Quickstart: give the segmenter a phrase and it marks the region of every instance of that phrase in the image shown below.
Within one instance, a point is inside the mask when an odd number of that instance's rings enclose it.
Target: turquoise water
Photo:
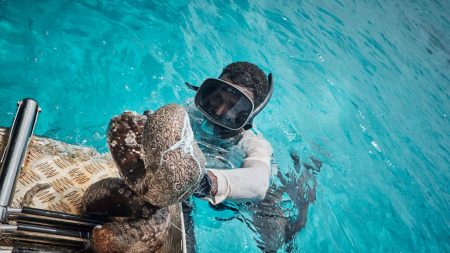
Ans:
[[[90,146],[106,152],[105,131],[110,118],[127,109],[141,112],[148,108],[153,109],[170,102],[182,103],[194,95],[182,85],[184,81],[198,83],[207,77],[219,75],[223,67],[232,61],[245,60],[253,62],[274,74],[276,89],[270,104],[255,123],[273,146],[280,171],[287,172],[293,168],[289,153],[295,149],[303,159],[313,155],[324,161],[321,172],[316,175],[318,199],[309,207],[307,225],[295,236],[293,252],[450,252],[450,173],[449,169],[450,105],[450,1],[200,1],[164,3],[141,1],[0,1],[0,125],[10,126],[16,106],[16,101],[25,97],[34,97],[43,108],[35,133],[68,142]],[[198,252],[261,252],[254,239],[256,235],[238,220],[218,222],[214,218],[215,212],[202,201],[196,201],[196,231]]]

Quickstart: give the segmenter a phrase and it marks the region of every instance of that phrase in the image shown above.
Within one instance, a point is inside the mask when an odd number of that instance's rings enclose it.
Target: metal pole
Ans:
[[[26,154],[28,145],[34,129],[38,114],[40,110],[36,101],[28,98],[18,102],[18,108],[12,127],[11,127],[7,145],[5,149],[5,152],[2,157],[2,164],[0,168],[0,221],[4,221],[7,216],[7,207],[10,206],[13,196],[16,182],[24,161]]]

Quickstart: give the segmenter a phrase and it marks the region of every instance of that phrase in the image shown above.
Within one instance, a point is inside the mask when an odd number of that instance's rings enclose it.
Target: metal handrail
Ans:
[[[11,204],[14,193],[16,181],[24,162],[29,142],[31,138],[37,119],[38,114],[40,110],[37,102],[28,98],[18,102],[18,108],[9,135],[8,142],[2,157],[2,163],[0,169],[0,221],[4,221],[7,217],[7,208]]]

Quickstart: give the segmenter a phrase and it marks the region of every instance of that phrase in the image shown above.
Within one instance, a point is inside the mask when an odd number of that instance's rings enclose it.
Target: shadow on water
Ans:
[[[306,225],[308,208],[316,199],[316,175],[319,173],[322,166],[322,162],[313,156],[310,157],[311,163],[305,163],[301,161],[299,155],[293,151],[289,154],[294,164],[294,169],[284,174],[278,171],[276,177],[280,184],[272,184],[263,200],[255,203],[247,203],[246,207],[251,213],[251,219],[241,213],[242,206],[230,203],[222,204],[215,206],[209,205],[214,209],[219,211],[224,210],[228,210],[233,211],[235,215],[227,219],[217,218],[215,220],[226,221],[236,219],[246,224],[255,233],[260,236],[255,239],[260,249],[264,252],[276,252],[284,247],[286,252],[295,252],[294,239],[298,232]]]

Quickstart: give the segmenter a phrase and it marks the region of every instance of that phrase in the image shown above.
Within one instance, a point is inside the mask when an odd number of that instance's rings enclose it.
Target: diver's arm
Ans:
[[[213,188],[217,187],[217,191],[209,198],[207,199],[213,204],[218,204],[225,200],[230,200],[242,202],[262,200],[264,198],[268,188],[271,172],[271,159],[273,150],[269,142],[263,138],[252,134],[245,134],[242,140],[239,142],[245,154],[245,158],[241,167],[240,168],[225,170],[209,169],[208,171],[213,174],[212,178]]]

